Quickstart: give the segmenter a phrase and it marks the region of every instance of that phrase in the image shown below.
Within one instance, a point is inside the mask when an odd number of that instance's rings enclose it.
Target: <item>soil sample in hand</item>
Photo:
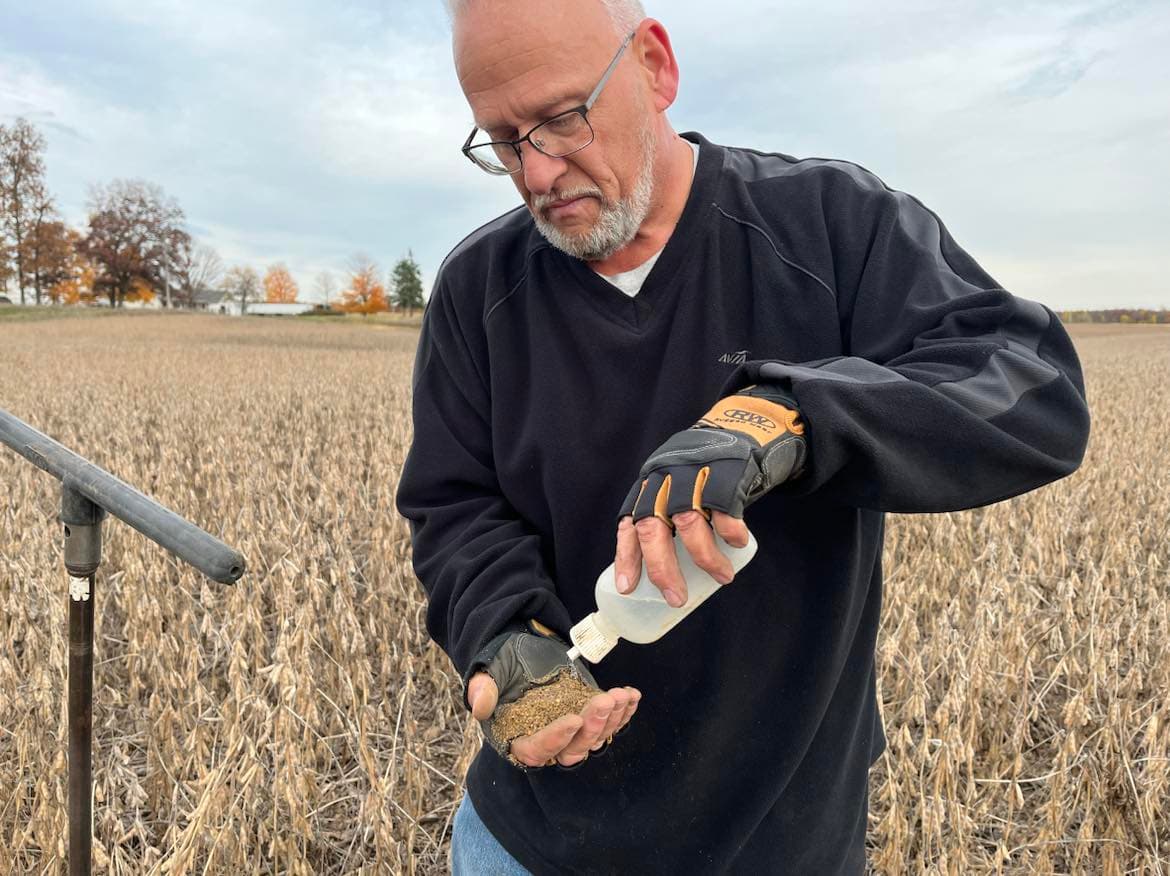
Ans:
[[[565,715],[579,714],[592,697],[601,691],[584,683],[568,669],[564,669],[551,681],[528,691],[517,700],[499,707],[493,719],[493,730],[497,738],[507,743],[517,738],[532,734]]]

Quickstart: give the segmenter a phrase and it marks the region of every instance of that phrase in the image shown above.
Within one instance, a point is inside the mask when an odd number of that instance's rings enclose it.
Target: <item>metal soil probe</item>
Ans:
[[[0,442],[59,480],[62,486],[61,522],[64,529],[64,561],[69,577],[68,760],[69,876],[90,874],[92,839],[92,699],[95,574],[101,560],[101,522],[107,513],[120,519],[215,581],[230,585],[245,573],[245,560],[237,551],[82,457],[8,413],[0,409]]]

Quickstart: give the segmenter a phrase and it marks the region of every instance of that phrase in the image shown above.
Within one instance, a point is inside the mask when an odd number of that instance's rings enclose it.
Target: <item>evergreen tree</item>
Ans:
[[[421,309],[424,305],[423,286],[420,267],[414,259],[412,253],[408,251],[408,256],[398,261],[394,267],[391,276],[392,302],[394,307],[404,310],[409,314],[415,309]]]

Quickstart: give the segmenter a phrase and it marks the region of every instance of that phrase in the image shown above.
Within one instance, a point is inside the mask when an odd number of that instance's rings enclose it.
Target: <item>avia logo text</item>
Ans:
[[[727,364],[740,365],[746,362],[750,351],[745,350],[733,352],[723,354],[717,361],[722,364]]]

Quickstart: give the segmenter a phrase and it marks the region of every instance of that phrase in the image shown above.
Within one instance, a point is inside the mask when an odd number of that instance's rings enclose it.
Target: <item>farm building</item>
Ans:
[[[192,297],[192,309],[205,312],[234,316],[240,316],[242,312],[240,301],[229,292],[221,289],[201,288],[196,291]],[[245,313],[249,315],[282,316],[294,316],[309,312],[315,307],[312,303],[284,303],[248,302]]]
[[[219,308],[229,300],[229,294],[224,290],[204,287],[196,290],[192,296],[190,309],[194,310],[212,312],[225,312]]]
[[[284,303],[252,302],[247,304],[245,314],[251,316],[295,316],[310,312],[314,309],[314,304],[304,302]],[[235,316],[241,315],[240,301],[228,298],[223,301],[217,309],[219,313]]]

